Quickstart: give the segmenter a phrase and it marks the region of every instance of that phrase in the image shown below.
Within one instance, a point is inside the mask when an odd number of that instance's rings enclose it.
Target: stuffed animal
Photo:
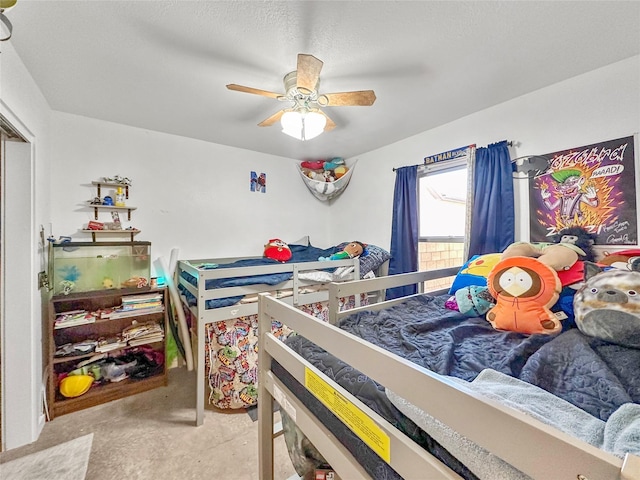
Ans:
[[[347,173],[348,169],[346,166],[339,166],[332,170],[336,179],[338,179],[345,175]]]
[[[333,170],[340,166],[343,166],[345,163],[344,159],[340,157],[335,157],[330,160],[325,162],[323,166],[324,170]]]
[[[640,272],[640,249],[630,249],[626,250],[611,253],[607,252],[604,252],[604,257],[598,261],[599,264],[606,265],[615,268],[632,271],[636,271]]]
[[[561,289],[561,283],[555,270],[548,265],[534,258],[522,256],[513,256],[500,261],[491,271],[487,279],[487,285],[492,296],[496,301],[496,306],[487,312],[486,318],[495,329],[531,334],[536,333],[549,334],[561,331],[561,323],[550,309],[558,300]]]
[[[318,260],[323,261],[338,260],[358,257],[363,254],[366,244],[358,241],[353,241],[348,244],[344,247],[342,251],[333,254],[329,257],[319,257]]]
[[[525,256],[535,258],[551,267],[557,271],[569,270],[579,259],[580,255],[585,256],[586,254],[581,248],[572,243],[566,242],[554,244],[545,244],[537,245],[526,242],[515,242],[506,248],[502,255],[502,260],[514,256]]]
[[[272,259],[284,263],[292,258],[292,254],[291,250],[287,244],[280,239],[270,239],[265,246],[264,253],[264,257]]]
[[[569,227],[561,230],[550,238],[556,243],[568,244],[567,243],[573,244],[578,247],[583,251],[581,260],[593,262],[595,261],[595,252],[593,249],[597,236],[595,234],[589,233],[584,227],[576,226],[574,227]]]
[[[602,339],[609,342],[629,347],[640,348],[640,272],[614,268],[604,271],[597,265],[590,262],[585,262],[585,283],[575,295],[573,304],[576,324],[580,331],[589,336]]]
[[[324,160],[319,160],[315,161],[305,161],[301,162],[301,167],[306,169],[317,170],[323,170],[323,169],[325,162]]]

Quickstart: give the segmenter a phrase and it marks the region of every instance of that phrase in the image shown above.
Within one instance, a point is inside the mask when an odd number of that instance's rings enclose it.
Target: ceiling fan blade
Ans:
[[[225,86],[230,90],[248,93],[259,95],[263,96],[277,99],[283,96],[283,94],[281,94],[269,91],[258,89],[253,88],[235,84],[229,84]]]
[[[291,110],[289,109],[284,109],[277,112],[271,116],[259,123],[258,126],[264,127],[267,126],[271,126],[280,120],[282,116],[285,112]]]
[[[317,110],[318,112],[324,116],[327,120],[324,130],[325,131],[329,131],[333,130],[336,126],[335,122],[325,113],[321,110]]]
[[[373,90],[365,90],[361,91],[357,91],[336,93],[323,94],[327,97],[328,102],[326,106],[370,106],[375,102],[376,98],[375,94]]]
[[[323,62],[312,55],[306,54],[298,54],[297,65],[297,88],[305,94],[309,94],[316,89],[323,64]]]

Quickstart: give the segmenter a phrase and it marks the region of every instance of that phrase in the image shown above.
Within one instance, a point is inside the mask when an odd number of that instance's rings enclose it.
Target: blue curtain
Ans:
[[[506,140],[484,148],[478,148],[476,152],[475,164],[473,202],[469,248],[469,256],[501,252],[514,241],[515,230],[514,193],[512,173],[513,169]]]
[[[391,244],[390,248],[391,258],[389,264],[389,275],[418,271],[418,217],[417,194],[417,166],[408,166],[396,169],[396,177],[394,193]],[[387,290],[386,295],[387,300],[417,293],[417,285],[411,285],[402,287],[397,287]]]

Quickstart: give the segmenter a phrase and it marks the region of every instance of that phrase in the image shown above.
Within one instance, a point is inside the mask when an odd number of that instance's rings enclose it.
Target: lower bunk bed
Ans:
[[[586,336],[574,327],[555,335],[529,335],[495,330],[483,317],[468,317],[445,307],[449,295],[420,294],[333,314],[337,326],[321,322],[265,294],[259,297],[259,451],[261,480],[273,479],[273,402],[280,404],[285,432],[299,430],[293,437],[305,445],[306,453],[315,448],[342,479],[419,479],[454,478],[477,479],[640,479],[640,351]],[[431,280],[438,273],[422,272],[330,285],[330,298]],[[283,343],[263,327],[275,320],[298,332]],[[296,467],[309,459],[291,457]]]
[[[318,261],[318,257],[327,257],[341,249],[343,244],[327,249],[319,249],[309,244],[289,246],[293,255],[290,261],[283,263],[262,257],[184,260],[177,261],[176,278],[183,309],[186,315],[197,366],[196,411],[196,426],[204,422],[205,396],[205,383],[209,388],[209,403],[220,409],[235,409],[253,406],[257,401],[257,329],[258,293],[266,292],[319,318],[328,318],[328,284],[333,281],[353,280],[370,273],[385,274],[389,252],[374,246],[367,246],[365,254],[358,258],[327,261]],[[358,306],[369,300],[365,295],[341,300],[342,308]],[[270,330],[282,340],[291,334],[291,330],[275,321]]]

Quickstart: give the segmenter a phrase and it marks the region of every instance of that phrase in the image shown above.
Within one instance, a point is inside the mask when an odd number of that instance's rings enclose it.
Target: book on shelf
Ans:
[[[123,303],[120,309],[124,311],[127,310],[135,310],[148,309],[156,307],[161,307],[162,305],[161,301],[150,301],[146,302],[127,304]]]
[[[92,313],[88,312],[85,310],[75,310],[73,311],[63,312],[58,314],[55,320],[54,329],[60,329],[75,326],[87,324],[95,322],[96,316]]]
[[[161,305],[157,306],[144,308],[134,309],[129,309],[115,308],[110,311],[104,311],[100,314],[102,319],[116,319],[136,316],[149,314],[163,312],[165,308]]]
[[[120,337],[109,337],[111,338],[97,340],[99,341],[95,349],[95,352],[102,353],[122,348],[127,346],[127,342]]]
[[[147,293],[145,294],[137,294],[127,295],[122,297],[122,303],[125,304],[143,303],[150,302],[160,302],[162,299],[162,293]]]
[[[136,346],[162,341],[164,338],[164,333],[145,337],[140,337],[129,341],[128,344],[130,346]]]

